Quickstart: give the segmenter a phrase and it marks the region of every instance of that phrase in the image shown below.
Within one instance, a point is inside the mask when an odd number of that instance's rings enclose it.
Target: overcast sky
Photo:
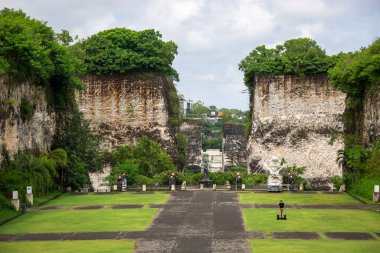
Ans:
[[[102,0],[0,0],[0,7],[21,9],[30,16],[45,21],[57,32],[63,29],[69,30],[70,34],[84,38],[105,29],[119,27],[140,30],[153,28],[161,32],[165,41],[172,40],[178,45],[179,49],[174,65],[180,75],[180,82],[176,84],[178,90],[188,99],[201,100],[207,105],[215,105],[219,107],[235,108],[248,110],[248,94],[244,93],[243,74],[238,69],[238,64],[251,50],[260,45],[274,46],[292,38],[307,37],[314,39],[329,54],[357,50],[370,44],[375,38],[380,37],[380,0]]]

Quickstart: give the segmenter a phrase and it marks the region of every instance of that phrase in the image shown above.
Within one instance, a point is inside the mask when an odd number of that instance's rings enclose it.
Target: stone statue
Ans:
[[[263,164],[264,171],[265,170],[269,172],[268,182],[267,183],[268,187],[271,186],[281,186],[281,190],[282,188],[282,176],[280,175],[280,171],[283,169],[288,167],[287,163],[281,164],[281,161],[275,156],[273,156],[271,160],[268,162]]]

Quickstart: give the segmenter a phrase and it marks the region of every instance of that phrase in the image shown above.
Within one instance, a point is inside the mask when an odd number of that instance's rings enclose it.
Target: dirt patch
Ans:
[[[257,231],[253,231],[255,232],[250,232],[248,233],[248,237],[251,239],[265,239],[265,233],[263,232]]]
[[[129,209],[138,208],[142,208],[145,206],[143,205],[131,205],[133,204],[129,205],[128,204],[126,205],[114,205],[110,208],[115,209]]]
[[[121,232],[83,232],[79,233],[73,233],[67,238],[64,239],[67,240],[96,240],[101,239],[105,240],[110,239],[117,239],[120,233]]]
[[[45,241],[58,240],[62,240],[72,233],[38,233],[36,234],[25,234],[17,238],[17,240],[26,241]]]
[[[74,195],[86,195],[91,193],[88,192],[72,192],[69,194]]]
[[[140,191],[136,192],[129,192],[132,194],[154,194],[154,192],[152,191]]]
[[[73,209],[78,210],[95,210],[104,208],[104,206],[102,205],[95,205],[93,206],[79,206],[73,207]]]
[[[272,238],[277,239],[294,239],[311,240],[315,240],[320,239],[320,237],[317,233],[313,232],[273,232],[272,234]]]
[[[151,208],[164,208],[165,206],[165,204],[152,204],[148,206]]]
[[[40,210],[58,210],[64,208],[61,206],[47,206],[49,207],[44,207],[37,209]]]
[[[97,195],[103,195],[116,194],[120,194],[120,192],[95,192],[92,194]]]
[[[256,208],[277,208],[280,206],[273,204],[256,204],[256,206],[255,204]]]
[[[375,239],[371,234],[363,232],[328,232],[326,233],[325,233],[327,237],[331,239],[344,240],[373,240]]]

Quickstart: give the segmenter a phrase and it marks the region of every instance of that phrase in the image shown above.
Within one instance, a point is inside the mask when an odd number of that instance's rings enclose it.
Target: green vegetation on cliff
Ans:
[[[74,89],[81,86],[80,80],[76,76],[78,61],[70,52],[66,46],[60,44],[52,28],[48,27],[46,23],[29,17],[23,11],[5,8],[0,11],[0,74],[8,74],[12,81],[19,82],[29,80],[35,81],[38,84],[51,87],[53,91],[54,105],[64,107],[72,105],[74,97],[73,93]]]
[[[315,41],[308,38],[289,39],[282,45],[278,45],[274,48],[268,48],[264,45],[256,47],[249,55],[240,62],[239,69],[244,72],[244,79],[245,83],[248,88],[252,87],[253,83],[253,79],[255,75],[264,74],[292,74],[301,75],[325,73],[334,65],[335,59],[337,57],[331,57],[326,54]]]
[[[133,71],[142,72],[155,72],[162,73],[177,81],[179,80],[179,76],[176,70],[171,66],[177,52],[177,46],[173,41],[164,42],[160,33],[152,29],[140,31],[135,31],[124,28],[115,28],[108,30],[102,31],[88,38],[77,45],[83,52],[83,63],[86,68],[86,72],[100,74],[128,73]]]
[[[380,85],[380,39],[377,39],[370,45],[357,51],[341,55],[334,68],[329,71],[329,75],[333,85],[335,87],[347,94],[346,103],[346,108],[343,117],[345,128],[345,149],[340,151],[338,161],[343,164],[346,171],[344,179],[345,183],[352,192],[368,199],[372,199],[373,184],[380,184],[380,140],[369,147],[364,147],[362,139],[363,133],[364,107],[365,94],[373,90]]]

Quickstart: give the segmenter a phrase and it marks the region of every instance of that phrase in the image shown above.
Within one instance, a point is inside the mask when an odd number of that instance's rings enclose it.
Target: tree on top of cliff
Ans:
[[[23,11],[5,8],[0,11],[0,74],[7,74],[15,81],[24,81],[28,79],[37,80],[39,84],[49,85],[57,87],[78,87],[81,83],[79,79],[75,76],[77,61],[70,53],[67,47],[60,44],[52,28],[48,27],[46,23],[29,17]]]
[[[124,28],[115,28],[108,30],[102,31],[86,39],[79,44],[84,52],[83,59],[87,72],[99,74],[127,73],[132,71],[151,72],[157,72],[162,73],[177,81],[179,80],[179,76],[176,70],[171,66],[177,52],[177,46],[173,41],[164,42],[160,33],[152,29],[140,31],[135,31]]]
[[[288,40],[282,45],[278,45],[274,48],[266,48],[264,45],[256,47],[249,55],[240,62],[239,69],[244,72],[244,77],[245,83],[250,89],[254,76],[260,74],[294,74],[299,75],[325,73],[333,66],[335,58],[327,55],[326,54],[315,41],[308,38],[299,38],[297,39],[292,39]]]
[[[334,68],[329,71],[329,75],[333,85],[344,92],[356,97],[362,97],[365,89],[370,86],[376,86],[380,85],[380,39],[377,39],[369,46],[358,51],[341,55]]]

